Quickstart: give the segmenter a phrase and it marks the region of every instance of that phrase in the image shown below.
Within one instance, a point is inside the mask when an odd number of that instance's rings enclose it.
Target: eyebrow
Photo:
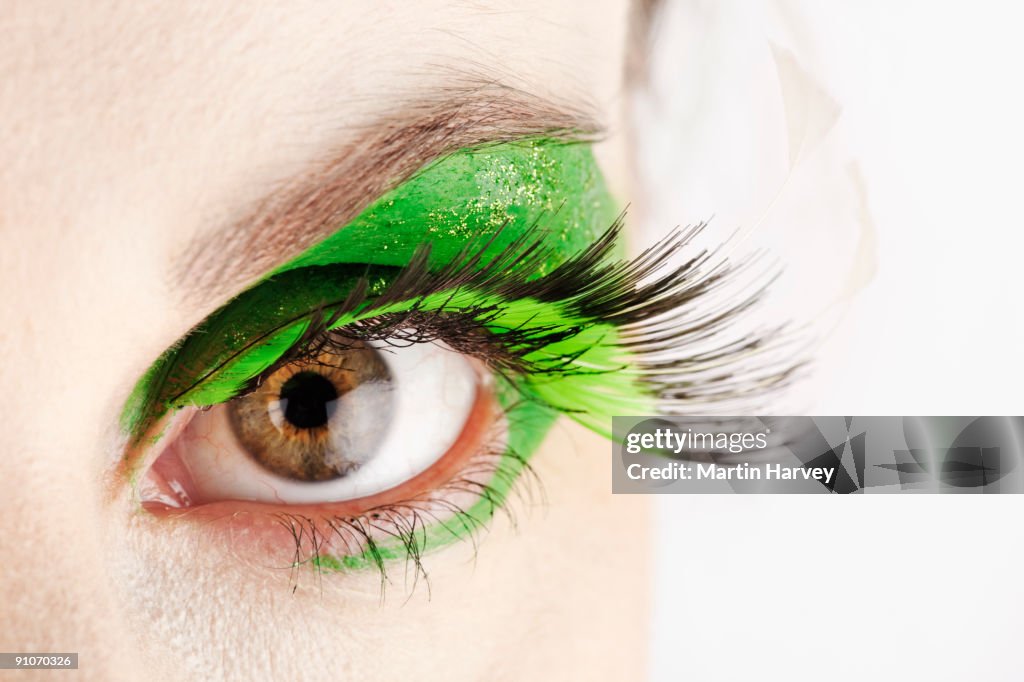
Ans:
[[[263,274],[335,232],[379,196],[402,182],[428,163],[464,147],[542,136],[578,141],[596,138],[600,129],[588,106],[545,98],[492,80],[473,80],[446,87],[427,100],[407,102],[350,141],[281,185],[225,227],[193,237],[172,266],[172,275],[184,300],[194,306],[207,306],[223,300],[226,292],[237,292]]]

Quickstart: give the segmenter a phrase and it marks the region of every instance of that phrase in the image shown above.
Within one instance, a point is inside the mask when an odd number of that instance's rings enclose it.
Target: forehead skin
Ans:
[[[548,511],[518,509],[518,530],[499,517],[473,564],[471,548],[451,548],[429,559],[432,592],[419,587],[407,603],[400,572],[383,607],[374,575],[306,576],[293,595],[288,570],[233,563],[225,547],[211,547],[193,530],[133,513],[124,487],[110,486],[109,474],[121,451],[116,417],[133,384],[160,352],[238,289],[212,290],[199,304],[182,303],[173,263],[205,234],[219,231],[331,150],[343,147],[408,103],[449,91],[453,79],[487,79],[593,112],[611,135],[596,149],[613,186],[623,193],[620,107],[628,9],[626,1],[258,3],[5,2],[0,9],[0,319],[0,497],[1,651],[79,651],[85,679],[149,678],[308,679],[623,679],[643,677],[643,511],[638,500],[611,498],[605,463],[606,444],[569,426],[557,430],[534,460],[548,496]]]

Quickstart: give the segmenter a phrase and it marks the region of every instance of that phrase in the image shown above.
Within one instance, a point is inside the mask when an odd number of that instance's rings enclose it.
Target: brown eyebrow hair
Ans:
[[[430,162],[464,147],[541,136],[579,140],[595,139],[600,129],[588,106],[552,100],[491,80],[467,79],[444,88],[427,99],[405,103],[351,141],[336,149],[257,203],[238,220],[221,229],[192,238],[172,267],[172,276],[189,304],[206,306],[224,299],[225,292],[237,291],[273,267],[290,259],[344,225],[375,199]]]

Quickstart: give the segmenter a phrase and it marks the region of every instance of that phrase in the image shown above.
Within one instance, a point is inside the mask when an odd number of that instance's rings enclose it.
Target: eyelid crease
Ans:
[[[311,249],[273,271],[271,275],[308,266],[350,263],[399,267],[407,266],[421,244],[431,242],[430,265],[437,268],[462,255],[465,246],[489,239],[491,254],[505,250],[519,233],[543,223],[564,256],[584,249],[614,220],[620,209],[610,196],[589,145],[557,139],[536,138],[464,149],[428,164],[396,188],[380,196],[351,221]]]

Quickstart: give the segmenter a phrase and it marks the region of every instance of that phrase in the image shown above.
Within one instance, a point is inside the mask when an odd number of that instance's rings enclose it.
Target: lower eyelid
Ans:
[[[261,565],[282,568],[310,562],[361,569],[375,563],[374,555],[382,559],[417,559],[421,553],[436,548],[426,537],[433,534],[443,544],[479,530],[481,525],[502,504],[501,493],[491,492],[493,483],[507,456],[497,442],[474,457],[448,480],[414,497],[362,509],[352,507],[350,503],[308,506],[239,502],[220,502],[184,509],[165,508],[149,510],[153,517],[166,521],[192,524],[203,535],[205,544],[224,548],[228,555]]]
[[[363,498],[342,502],[305,505],[283,505],[242,501],[219,501],[179,509],[164,502],[155,487],[145,492],[150,501],[142,505],[147,512],[164,521],[193,524],[204,534],[205,542],[228,548],[230,555],[252,557],[255,562],[281,566],[316,559],[355,565],[371,546],[374,554],[396,553],[394,559],[410,548],[409,539],[396,537],[413,528],[421,537],[439,525],[442,539],[454,539],[480,522],[463,518],[467,510],[490,504],[487,517],[501,500],[490,492],[491,481],[502,468],[507,444],[507,421],[495,395],[490,391],[474,405],[471,425],[434,466],[393,489]],[[164,482],[180,475],[176,454],[163,449],[151,467]],[[181,416],[166,436],[172,439],[167,449],[178,447],[173,432],[180,432],[199,411]],[[172,489],[164,489],[168,497],[181,493]]]

